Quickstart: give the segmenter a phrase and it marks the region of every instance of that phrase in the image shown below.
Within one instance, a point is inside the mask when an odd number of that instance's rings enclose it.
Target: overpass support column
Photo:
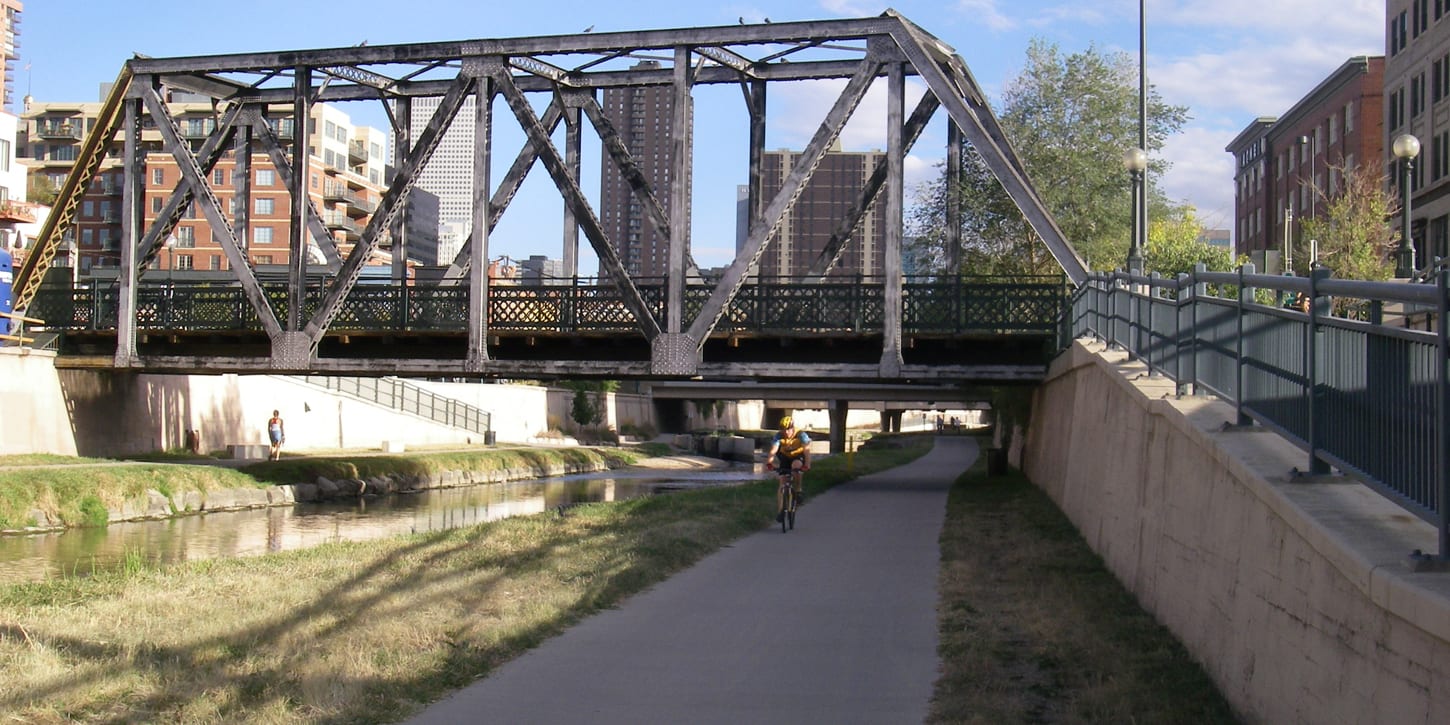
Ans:
[[[847,422],[849,410],[849,402],[844,400],[835,400],[830,403],[829,415],[830,419],[830,453],[835,454],[846,453],[846,446]]]
[[[881,428],[883,432],[893,433],[897,433],[901,432],[902,419],[904,411],[899,409],[884,409],[881,414]]]

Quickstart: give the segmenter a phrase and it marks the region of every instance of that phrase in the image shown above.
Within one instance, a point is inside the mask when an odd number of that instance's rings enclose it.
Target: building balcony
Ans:
[[[371,199],[364,194],[356,193],[352,193],[348,200],[348,215],[354,217],[364,217],[375,212],[378,206],[377,202]]]
[[[365,141],[355,140],[348,143],[348,159],[350,164],[358,165],[367,163],[369,157],[367,145]]]
[[[0,203],[0,223],[33,223],[37,221],[34,210],[29,205],[18,202],[7,202]]]
[[[83,123],[65,123],[61,124],[51,123],[38,123],[36,127],[36,134],[42,138],[54,140],[81,140],[84,135]]]
[[[344,232],[349,241],[355,241],[359,239],[363,230],[362,226],[350,218],[343,214],[334,214],[323,215],[323,222],[325,227],[332,230],[339,230]]]
[[[323,197],[325,202],[349,202],[353,196],[346,185],[338,183],[328,183],[324,185]]]

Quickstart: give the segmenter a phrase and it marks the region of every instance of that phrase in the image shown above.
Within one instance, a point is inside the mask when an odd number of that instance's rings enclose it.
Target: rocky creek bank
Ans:
[[[445,471],[430,475],[412,476],[397,474],[336,480],[320,477],[310,482],[277,485],[264,488],[233,488],[202,492],[192,491],[169,496],[156,489],[149,489],[144,494],[107,506],[108,523],[164,519],[179,516],[329,501],[441,488],[460,487],[610,470],[604,462],[583,463],[554,463],[485,471]],[[646,467],[687,469],[718,467],[724,462],[703,460],[692,456],[668,456],[656,463],[650,458],[638,465]],[[35,525],[18,530],[10,529],[2,533],[37,533],[65,529],[67,524],[37,509],[30,515]]]

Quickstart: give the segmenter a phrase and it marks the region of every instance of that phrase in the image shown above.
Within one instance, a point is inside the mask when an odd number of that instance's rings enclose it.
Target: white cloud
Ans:
[[[1187,202],[1197,207],[1200,221],[1210,227],[1232,227],[1234,207],[1233,194],[1233,158],[1222,150],[1239,131],[1193,127],[1168,140],[1163,151],[1164,157],[1172,162],[1172,168],[1157,182],[1169,199]]]
[[[769,99],[768,144],[800,151],[807,144],[847,85],[845,80],[834,79],[784,84]],[[840,134],[842,149],[853,151],[886,149],[886,133],[887,85],[885,79],[877,79],[856,108]],[[925,91],[925,85],[909,78],[906,85],[904,116],[908,116]]]
[[[886,9],[882,4],[858,0],[821,0],[820,5],[824,10],[835,15],[852,18],[861,18],[879,15]]]
[[[914,190],[926,183],[934,181],[939,177],[940,173],[937,165],[942,159],[930,159],[914,154],[909,154],[904,158],[903,167],[903,188],[909,204],[909,200]]]
[[[997,6],[997,0],[957,0],[954,10],[956,14],[979,23],[993,31],[1000,32],[1016,29],[1019,24],[1015,19],[1003,13]]]
[[[1282,114],[1352,56],[1365,52],[1346,45],[1330,45],[1307,39],[1297,39],[1277,46],[1241,48],[1219,53],[1207,53],[1166,58],[1150,54],[1147,71],[1148,79],[1170,102],[1188,105],[1191,109],[1236,109],[1245,113],[1244,123],[1256,116]]]
[[[1368,38],[1378,38],[1378,44],[1382,47],[1385,28],[1385,3],[1381,0],[1335,0],[1331,4],[1321,0],[1219,0],[1211,3],[1200,0],[1168,0],[1161,3],[1152,3],[1146,12],[1150,33],[1155,23],[1186,25],[1214,29],[1249,29],[1255,38],[1314,38],[1326,43],[1334,44]]]

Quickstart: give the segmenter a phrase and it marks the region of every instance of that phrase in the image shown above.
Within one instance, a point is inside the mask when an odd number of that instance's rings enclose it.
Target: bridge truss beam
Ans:
[[[142,233],[140,196],[145,182],[145,151],[129,146],[125,176],[127,209],[135,217],[123,226],[120,309],[134,315],[136,281],[189,203],[200,209],[220,239],[232,270],[272,343],[268,369],[300,372],[328,370],[336,364],[318,357],[318,348],[372,256],[390,236],[395,254],[404,253],[406,197],[467,98],[476,99],[475,210],[472,234],[444,277],[455,287],[468,277],[469,341],[461,373],[515,375],[489,357],[487,239],[536,161],[545,168],[565,207],[564,259],[577,275],[577,235],[582,231],[651,352],[642,376],[688,377],[721,367],[704,358],[707,343],[818,166],[872,85],[882,80],[888,91],[886,155],[810,271],[819,279],[835,266],[866,210],[884,193],[887,279],[878,377],[903,377],[901,320],[902,158],[939,108],[950,116],[953,153],[961,141],[975,146],[1074,284],[1086,278],[1086,269],[1049,214],[967,68],[951,48],[892,10],[874,18],[390,45],[170,58],[132,58],[122,71],[124,105],[115,105],[83,147],[83,154],[104,154],[106,143],[124,122],[139,130],[143,114],[151,116],[183,177],[155,223]],[[290,160],[267,119],[305,116],[312,103],[382,101],[404,154],[361,238],[344,258],[307,197],[306,126],[295,122]],[[686,303],[686,280],[694,272],[689,239],[695,87],[737,83],[743,92],[750,130],[748,179],[750,224],[745,242],[707,298]],[[269,155],[291,193],[291,262],[286,309],[279,311],[256,278],[246,248],[249,183],[237,181],[237,211],[229,214],[219,202],[208,172],[229,149],[257,148]],[[580,131],[585,117],[668,249],[670,270],[662,303],[645,299],[580,185]],[[767,87],[774,83],[845,78],[846,84],[773,199],[760,198]],[[673,89],[671,188],[652,190],[623,136],[599,106],[598,91],[634,85]],[[194,152],[169,115],[161,89],[202,93],[226,113],[200,149]],[[490,189],[495,96],[500,96],[527,140],[496,190]],[[303,294],[311,249],[316,247],[329,277],[320,303],[308,315]],[[118,326],[116,366],[144,368],[162,361],[136,355],[134,323]],[[413,98],[443,99],[417,139],[408,134]],[[907,77],[924,82],[927,91],[908,119],[903,117]],[[21,299],[40,274],[26,266],[17,282]],[[66,230],[49,224],[37,244],[54,246]],[[641,361],[602,362],[601,369],[636,371]],[[562,154],[553,139],[561,120],[567,126]],[[547,96],[542,116],[529,96]],[[58,205],[73,208],[67,184]],[[460,366],[452,359],[435,361],[440,368]],[[76,167],[90,169],[97,159],[86,157]],[[395,260],[394,277],[407,271]],[[429,368],[416,360],[401,367]]]

